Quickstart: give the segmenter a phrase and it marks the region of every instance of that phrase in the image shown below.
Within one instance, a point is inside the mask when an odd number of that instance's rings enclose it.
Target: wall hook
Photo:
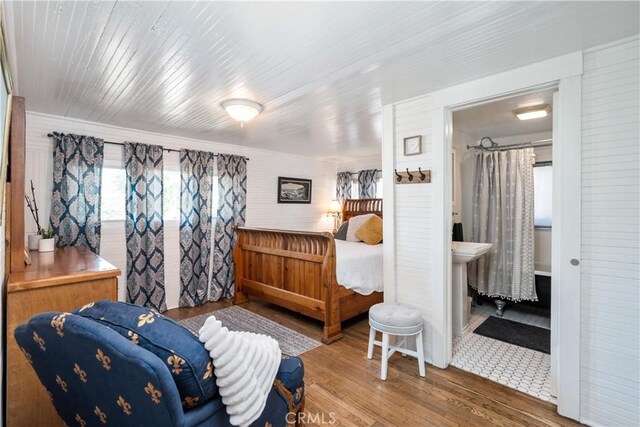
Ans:
[[[406,169],[406,172],[408,176],[408,180],[411,182],[412,182],[414,178],[412,174],[411,175],[411,171],[410,173],[407,167]]]
[[[420,176],[420,181],[424,181],[426,177],[426,175],[422,172],[420,166],[418,169]]]
[[[396,176],[396,180],[399,184],[402,180],[402,175],[400,175],[397,171],[397,169],[394,169],[394,172]]]

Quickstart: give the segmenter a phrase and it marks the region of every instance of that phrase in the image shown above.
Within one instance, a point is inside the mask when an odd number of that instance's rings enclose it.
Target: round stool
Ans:
[[[423,329],[423,319],[419,310],[402,304],[386,303],[380,303],[370,307],[369,314],[370,333],[368,347],[368,358],[372,360],[374,345],[381,346],[382,350],[381,379],[386,380],[388,368],[388,360],[397,350],[404,355],[410,355],[418,359],[420,376],[425,377],[425,368],[422,333]],[[406,348],[406,337],[415,335],[416,345],[416,351]],[[402,337],[403,338],[393,345],[389,345],[389,336],[391,335]],[[376,332],[382,332],[382,341],[376,341]]]

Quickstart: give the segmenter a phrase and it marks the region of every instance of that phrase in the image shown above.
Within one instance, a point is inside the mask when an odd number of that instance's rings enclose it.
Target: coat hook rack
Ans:
[[[404,172],[399,172],[394,169],[396,184],[412,184],[431,183],[431,174],[430,170],[423,170],[419,166],[418,170],[414,170],[410,171],[407,167]]]
[[[406,168],[406,172],[408,176],[408,180],[411,182],[413,182],[414,177],[412,173],[410,172],[409,172],[408,168]]]

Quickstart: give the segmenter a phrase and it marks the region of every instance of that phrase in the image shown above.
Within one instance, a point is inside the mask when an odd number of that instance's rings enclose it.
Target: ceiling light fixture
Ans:
[[[262,105],[254,101],[246,99],[232,99],[221,102],[221,105],[230,117],[231,117],[240,123],[243,128],[245,123],[255,118],[263,109]]]
[[[546,117],[550,111],[550,106],[547,104],[532,106],[515,110],[513,112],[518,118],[520,120],[528,120]]]

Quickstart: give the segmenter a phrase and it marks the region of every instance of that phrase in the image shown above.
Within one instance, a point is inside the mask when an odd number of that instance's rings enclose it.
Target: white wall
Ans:
[[[581,343],[581,421],[593,425],[617,425],[640,426],[640,272],[640,185],[639,77],[640,73],[640,44],[637,39],[592,50],[584,54],[582,113],[582,194]]]
[[[458,214],[453,216],[454,222],[461,222],[463,225],[463,230],[465,241],[470,241],[472,229],[472,194],[474,175],[474,161],[473,150],[466,150],[466,145],[476,145],[478,140],[469,135],[456,129],[455,122],[455,113],[454,115],[454,123],[452,135],[453,147],[455,151],[456,161],[453,165],[454,169],[454,190],[455,202],[454,211]]]
[[[433,354],[431,345],[433,331],[431,320],[433,316],[431,290],[435,284],[431,281],[433,266],[433,241],[432,237],[433,225],[433,186],[428,184],[394,185],[395,215],[395,224],[389,224],[389,220],[385,214],[385,227],[395,227],[395,246],[394,263],[396,267],[396,285],[395,292],[396,302],[408,304],[421,310],[425,321],[425,330],[423,335],[426,360],[431,364]],[[432,153],[433,147],[430,136],[429,117],[429,97],[399,103],[394,106],[394,138],[395,168],[399,170],[417,170],[418,167],[435,172]],[[403,138],[422,134],[423,140],[423,151],[420,155],[404,156]],[[385,174],[393,175],[393,170],[385,170]]]
[[[356,173],[362,170],[376,169],[380,171],[382,170],[382,161],[381,154],[373,156],[366,156],[361,158],[353,159],[346,161],[338,162],[337,167],[337,172],[343,172],[347,171],[349,172]]]
[[[247,203],[247,226],[307,230],[332,230],[332,221],[325,215],[330,201],[334,198],[336,167],[335,163],[319,161],[310,158],[243,147],[152,133],[66,118],[27,112],[27,124],[26,184],[32,179],[37,191],[36,195],[41,212],[40,218],[48,218],[52,188],[52,158],[53,148],[52,139],[45,136],[52,131],[69,132],[99,137],[109,141],[121,142],[125,140],[157,144],[170,148],[188,148],[250,156],[248,164]],[[119,298],[124,301],[126,294],[126,254],[124,221],[103,222],[101,248],[101,255],[119,268],[123,273],[119,280]],[[176,220],[165,223],[165,277],[168,308],[177,307],[179,296],[179,263],[178,224]],[[312,204],[308,205],[277,204],[277,176],[308,178],[313,179]],[[117,146],[107,145],[105,149],[105,162],[122,162],[122,148]],[[165,153],[165,168],[178,170],[179,162],[177,153]],[[27,232],[36,231],[33,222],[27,210],[26,222]]]
[[[477,145],[478,140],[463,132],[456,130],[455,112],[454,114],[453,143],[458,155],[457,161],[459,170],[458,200],[461,206],[453,209],[460,214],[453,217],[456,222],[462,222],[465,240],[470,242],[472,234],[472,212],[474,177],[474,168],[475,150],[467,150],[466,145]],[[551,263],[551,243],[552,229],[536,228],[534,232],[534,256],[537,270],[540,266],[545,271],[550,271]],[[501,145],[548,139],[552,138],[552,131],[492,138],[497,144]],[[536,162],[552,161],[551,147],[539,147],[534,149],[536,157]]]

